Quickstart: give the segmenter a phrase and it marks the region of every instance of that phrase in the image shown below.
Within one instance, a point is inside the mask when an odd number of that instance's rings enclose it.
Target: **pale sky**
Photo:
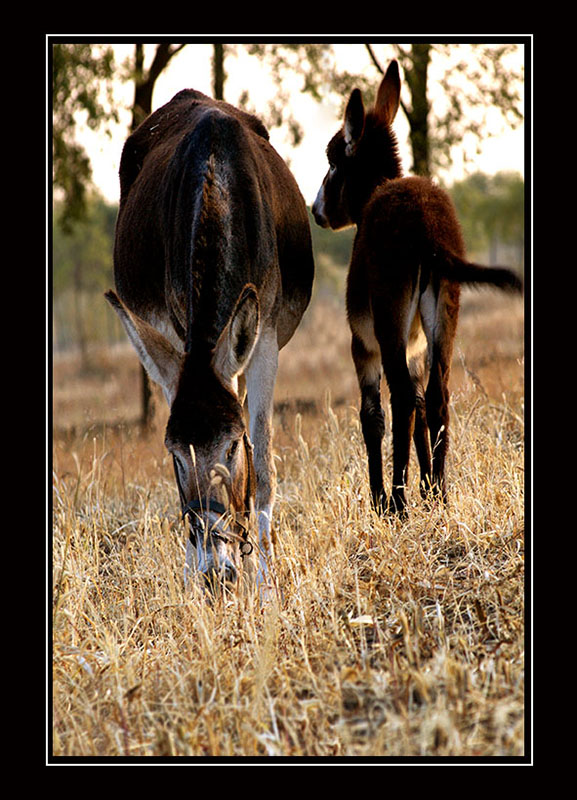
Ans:
[[[325,155],[326,144],[342,123],[331,103],[320,104],[299,92],[298,81],[292,102],[294,115],[304,128],[305,136],[299,147],[292,149],[281,130],[270,129],[271,142],[282,157],[288,160],[307,203],[312,204],[327,167]],[[84,129],[80,136],[91,158],[94,181],[108,200],[118,201],[118,170],[123,143],[127,135],[133,91],[130,84],[119,82],[115,96],[118,107],[128,109],[121,113],[121,122],[114,128],[112,140]],[[173,60],[157,82],[153,98],[153,109],[169,101],[180,89],[193,88],[212,95],[211,66],[212,45],[192,44],[186,46]],[[226,71],[225,98],[234,105],[243,89],[249,89],[252,104],[258,112],[260,101],[264,106],[275,88],[256,58],[242,55],[238,60],[230,57],[225,60]],[[507,130],[483,144],[482,152],[467,169],[470,173],[479,169],[491,175],[500,170],[514,170],[524,175],[524,131],[522,125],[514,131]],[[343,63],[374,78],[377,84],[379,77],[362,44],[339,44],[337,52]],[[408,124],[400,111],[395,124],[405,172],[409,172],[412,161],[407,141]],[[120,45],[115,46],[118,65],[134,52],[134,44]],[[466,173],[456,157],[451,174],[440,176],[447,182],[464,177]],[[385,44],[376,44],[374,48],[384,67],[392,55],[392,49]],[[430,85],[434,87],[435,61],[430,66]],[[523,60],[523,44],[518,44],[517,64]],[[460,45],[455,44],[455,56]]]

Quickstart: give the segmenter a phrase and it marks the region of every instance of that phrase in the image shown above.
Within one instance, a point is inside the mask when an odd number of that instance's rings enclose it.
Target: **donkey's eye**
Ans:
[[[237,450],[239,442],[238,438],[232,442],[229,447],[226,453],[226,457],[228,461],[232,460]]]
[[[180,477],[186,476],[186,466],[182,459],[182,457],[178,455],[173,455],[173,461]]]

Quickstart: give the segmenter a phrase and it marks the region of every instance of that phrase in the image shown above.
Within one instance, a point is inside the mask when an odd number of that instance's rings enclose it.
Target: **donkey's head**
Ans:
[[[364,206],[377,186],[384,180],[400,177],[401,169],[396,137],[391,127],[400,103],[400,79],[397,61],[392,61],[380,85],[373,110],[366,113],[360,89],[353,89],[346,107],[343,126],[330,141],[327,148],[329,167],[312,208],[316,222],[322,227],[329,227],[336,230],[358,222]]]
[[[246,428],[242,406],[237,394],[237,378],[250,359],[259,331],[259,304],[256,289],[248,283],[243,289],[215,347],[200,346],[185,354],[177,352],[160,333],[128,310],[112,292],[107,297],[118,312],[143,364],[152,378],[161,385],[171,409],[164,442],[172,456],[183,516],[188,522],[187,570],[191,568],[194,561],[207,586],[232,585],[237,581],[242,567],[242,558],[253,550],[248,538],[254,504],[255,483],[252,449]]]

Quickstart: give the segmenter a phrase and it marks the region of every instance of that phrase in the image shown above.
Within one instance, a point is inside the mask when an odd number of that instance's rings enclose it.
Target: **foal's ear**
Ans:
[[[128,309],[113,291],[108,291],[104,295],[118,315],[135,349],[142,364],[152,379],[162,387],[168,404],[172,404],[177,388],[183,357],[172,345],[169,341],[154,328]]]
[[[400,102],[400,87],[401,89],[399,70],[397,61],[393,60],[390,64],[377,92],[377,97],[375,103],[375,112],[380,119],[386,124],[390,126],[395,118]]]
[[[351,94],[345,112],[344,132],[347,155],[352,155],[363,133],[365,120],[365,111],[361,93],[359,89],[355,88]]]
[[[221,334],[213,352],[212,364],[215,371],[225,383],[230,384],[234,377],[243,371],[251,356],[259,334],[260,316],[258,294],[254,285],[248,283],[241,292],[228,322]]]

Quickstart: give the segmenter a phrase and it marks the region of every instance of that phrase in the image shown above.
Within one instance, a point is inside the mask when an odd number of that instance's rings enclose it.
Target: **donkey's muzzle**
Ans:
[[[329,228],[329,223],[324,213],[322,203],[315,201],[312,208],[312,213],[314,217],[316,224],[323,228]]]
[[[213,592],[223,588],[232,588],[236,583],[238,579],[238,572],[232,563],[226,563],[217,570],[213,567],[206,571],[202,572],[202,576],[205,588]]]

